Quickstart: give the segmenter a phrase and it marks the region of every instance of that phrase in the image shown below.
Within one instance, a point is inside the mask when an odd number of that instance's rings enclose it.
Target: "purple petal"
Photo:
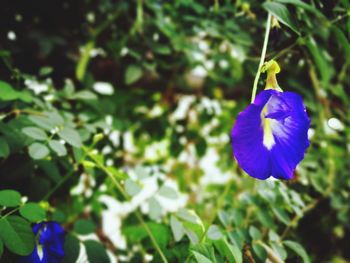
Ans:
[[[281,92],[273,90],[265,90],[258,95],[254,102],[238,115],[236,122],[232,131],[232,145],[235,157],[241,168],[251,176],[260,179],[265,179],[271,176],[281,179],[291,179],[296,166],[303,158],[309,143],[307,136],[307,132],[310,125],[311,124],[300,96],[291,92]]]
[[[271,90],[260,92],[252,105],[250,105],[238,115],[237,119],[232,131],[232,145],[235,157],[241,168],[251,176],[260,179],[265,179],[271,176],[271,168],[268,149],[263,144],[263,129],[261,123],[261,112],[267,102],[273,93]]]

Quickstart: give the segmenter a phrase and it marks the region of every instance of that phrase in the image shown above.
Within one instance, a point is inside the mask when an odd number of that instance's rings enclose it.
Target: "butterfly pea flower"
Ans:
[[[276,79],[276,75],[280,70],[276,61],[271,61],[264,64],[263,70],[267,70],[267,78],[265,90],[259,93],[253,102],[244,109],[238,116],[232,130],[232,144],[234,155],[239,165],[246,173],[255,178],[263,180],[271,176],[278,179],[292,179],[295,169],[298,164],[304,157],[305,152],[309,145],[307,133],[310,126],[310,121],[303,103],[301,96],[293,92],[283,92],[279,86]]]
[[[51,221],[49,222],[42,222],[34,225],[32,229],[34,234],[36,235],[37,243],[35,248],[33,252],[29,256],[23,257],[22,256],[18,263],[57,263],[61,262],[64,255],[64,231],[62,227],[56,222]]]

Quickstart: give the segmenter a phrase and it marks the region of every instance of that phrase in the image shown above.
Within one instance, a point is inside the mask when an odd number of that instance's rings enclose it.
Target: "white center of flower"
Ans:
[[[42,245],[39,245],[38,243],[37,247],[37,251],[39,259],[42,260],[44,255],[43,249]]]
[[[265,106],[261,114],[263,130],[263,144],[269,151],[275,144],[275,142],[271,127],[274,120],[273,119],[265,118],[265,115],[267,111],[267,107]]]

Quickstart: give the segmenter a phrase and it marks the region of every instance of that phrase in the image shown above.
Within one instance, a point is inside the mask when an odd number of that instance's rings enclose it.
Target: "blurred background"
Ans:
[[[332,1],[275,0],[264,3],[260,1],[221,0],[203,1],[187,0],[165,1],[160,0],[98,1],[38,0],[34,1],[2,0],[0,13],[0,189],[13,189],[45,209],[46,219],[61,222],[67,233],[65,262],[162,262],[158,251],[142,224],[146,224],[156,236],[156,241],[169,262],[350,262],[350,131],[349,127],[350,63],[350,2],[346,0]],[[253,82],[259,63],[268,12],[272,13],[278,23],[271,29],[266,60],[274,59],[282,66],[278,80],[282,90],[298,92],[303,98],[312,123],[309,132],[311,144],[292,181],[255,180],[243,172],[234,160],[230,143],[230,133],[237,114],[249,104]],[[16,251],[5,249],[3,260],[15,260]],[[259,92],[263,88],[265,75],[259,80]]]

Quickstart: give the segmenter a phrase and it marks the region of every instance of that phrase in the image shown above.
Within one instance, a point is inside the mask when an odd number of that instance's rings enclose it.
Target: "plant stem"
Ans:
[[[271,25],[271,21],[272,17],[271,13],[268,13],[268,15],[266,25],[265,36],[262,50],[260,60],[259,65],[254,81],[251,99],[251,103],[253,103],[256,95],[258,83],[260,77],[261,71],[261,67],[262,67],[265,60],[266,53],[269,36],[270,29]]]
[[[95,155],[88,153],[90,152],[86,152],[86,153],[94,162],[98,168],[105,172],[119,191],[124,198],[124,199],[128,200],[130,199],[128,195],[125,191],[120,183],[110,171],[105,167],[103,163],[101,163],[98,159],[93,156]],[[141,213],[137,210],[135,210],[134,213],[136,217],[149,236],[154,247],[156,249],[160,256],[163,262],[166,263],[168,262],[158,243],[149,227],[143,219]],[[86,151],[87,150],[83,148],[83,150],[85,150]]]

